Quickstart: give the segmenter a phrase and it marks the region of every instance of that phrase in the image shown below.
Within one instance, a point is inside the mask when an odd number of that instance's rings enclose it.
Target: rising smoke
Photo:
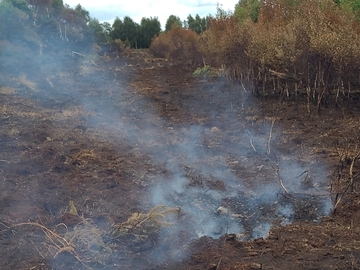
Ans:
[[[184,231],[189,237],[186,243],[204,236],[218,238],[225,234],[236,234],[239,240],[249,240],[260,237],[267,237],[274,224],[288,224],[296,220],[318,220],[329,213],[331,206],[331,201],[326,191],[328,167],[312,158],[304,159],[304,154],[294,146],[291,153],[282,150],[282,132],[280,124],[276,122],[272,131],[272,139],[269,146],[270,122],[259,120],[255,124],[246,120],[247,110],[256,108],[256,104],[245,98],[239,99],[239,89],[231,87],[221,81],[205,91],[203,100],[189,100],[189,116],[197,116],[202,113],[207,117],[203,124],[195,123],[175,123],[161,114],[152,100],[146,97],[134,97],[132,90],[124,86],[124,81],[120,79],[119,83],[105,85],[110,78],[103,78],[103,74],[92,74],[90,83],[109,89],[101,96],[86,95],[84,90],[66,93],[82,104],[83,108],[92,113],[86,120],[88,126],[100,129],[106,126],[108,139],[123,140],[141,152],[150,156],[153,164],[164,168],[166,173],[159,172],[156,179],[144,179],[148,184],[148,196],[138,202],[147,212],[152,207],[160,204],[181,208],[182,218],[173,220],[174,227],[164,232],[164,237],[183,244]],[[170,251],[175,259],[181,257],[176,251]],[[109,91],[115,96],[109,97]]]

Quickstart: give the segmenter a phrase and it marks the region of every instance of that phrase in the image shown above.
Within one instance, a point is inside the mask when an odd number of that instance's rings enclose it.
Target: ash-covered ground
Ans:
[[[90,54],[86,57],[67,53],[40,58],[18,69],[5,64],[0,86],[1,140],[0,167],[1,171],[0,218],[1,269],[282,269],[356,269],[360,266],[359,239],[359,198],[356,192],[345,192],[347,185],[346,178],[351,162],[340,158],[346,153],[349,158],[356,144],[359,110],[355,108],[326,108],[321,116],[307,113],[306,103],[270,99],[266,100],[253,97],[249,91],[223,77],[193,77],[193,69],[180,67],[164,59],[153,58],[144,51],[133,51],[128,55],[102,51],[100,55]],[[334,200],[341,200],[333,214]]]

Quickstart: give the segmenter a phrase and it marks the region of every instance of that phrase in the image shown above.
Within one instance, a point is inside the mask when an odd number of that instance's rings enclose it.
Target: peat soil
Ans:
[[[36,69],[29,63],[16,70],[6,70],[6,63],[1,66],[0,103],[0,269],[254,269],[360,269],[360,198],[357,180],[359,169],[356,161],[360,114],[359,105],[348,100],[347,106],[323,108],[321,115],[316,114],[312,104],[308,107],[305,99],[295,103],[289,100],[254,98],[246,88],[221,76],[194,77],[192,68],[184,68],[164,59],[153,58],[144,51],[130,51],[126,55],[110,52],[88,57],[77,54],[61,54],[61,61],[36,60],[45,62]],[[353,190],[348,185],[352,162]]]

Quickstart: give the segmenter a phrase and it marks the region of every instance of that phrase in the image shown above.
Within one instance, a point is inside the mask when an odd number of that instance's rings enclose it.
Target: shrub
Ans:
[[[199,65],[202,61],[202,56],[200,52],[198,44],[199,36],[198,34],[191,30],[178,27],[173,27],[170,31],[161,34],[157,37],[154,38],[150,47],[150,52],[155,56],[160,57],[164,57],[172,60],[177,63],[182,64],[195,64]]]

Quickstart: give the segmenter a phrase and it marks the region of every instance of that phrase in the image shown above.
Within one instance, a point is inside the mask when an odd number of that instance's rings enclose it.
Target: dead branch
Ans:
[[[273,116],[270,129],[269,133],[268,144],[267,154],[270,155],[271,151],[271,146],[270,142],[271,144],[272,132],[275,121],[275,119]]]
[[[74,55],[76,55],[84,57],[86,56],[82,54],[74,51],[72,51],[73,56]]]
[[[249,133],[250,139],[250,144],[253,149],[256,153],[260,155],[253,144],[252,135],[249,130],[246,131]]]
[[[342,199],[347,192],[350,186],[351,186],[351,183],[350,180],[347,186],[341,195],[339,199],[337,199],[336,204],[335,202],[334,206],[332,211],[334,215],[336,211],[336,210]]]
[[[280,176],[279,162],[277,161],[275,165],[277,166],[274,168],[277,176],[278,178],[278,180],[281,186],[286,193],[286,194],[290,194],[290,193],[286,188]]]
[[[220,269],[220,265],[223,258],[224,257],[221,257],[217,265],[216,270],[219,270]]]
[[[354,191],[354,181],[355,179],[353,173],[353,169],[356,161],[359,157],[360,155],[360,151],[358,151],[355,156],[354,155],[351,159],[351,164],[349,169],[349,173],[350,181],[351,190]],[[356,147],[356,151],[358,147],[358,146],[357,144]]]

